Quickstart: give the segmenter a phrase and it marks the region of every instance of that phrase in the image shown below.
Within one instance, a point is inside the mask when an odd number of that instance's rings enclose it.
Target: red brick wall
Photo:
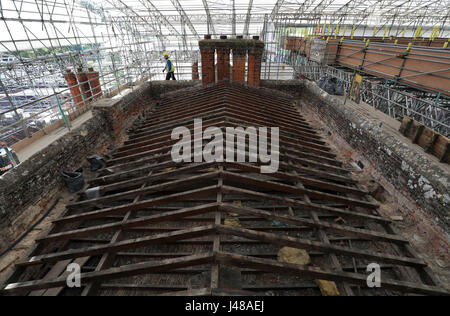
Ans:
[[[245,82],[245,72],[246,56],[246,52],[245,50],[233,49],[233,69],[232,80],[238,82]]]
[[[217,51],[217,81],[220,82],[233,80],[239,82],[245,82],[245,72],[246,56],[248,51],[248,71],[247,80],[248,84],[255,86],[259,86],[261,73],[261,61],[264,48],[264,43],[260,41],[258,35],[249,40],[239,37],[231,40],[227,40],[226,36],[222,36],[217,40],[211,40],[211,35],[205,35],[205,40],[200,41],[199,44],[202,57],[202,65],[203,83],[207,84],[215,82],[214,62],[214,51]],[[233,73],[230,72],[230,55],[232,49],[233,51]]]
[[[258,86],[260,85],[261,67],[262,49],[256,49],[250,49],[248,53],[248,83],[254,86]]]
[[[77,107],[81,107],[85,105],[83,101],[83,97],[82,97],[80,88],[78,85],[78,81],[76,75],[69,69],[67,69],[65,75],[64,73],[64,77],[70,89],[70,90],[72,97],[72,101]]]
[[[215,79],[215,75],[214,56],[214,49],[203,48],[201,49],[202,67],[202,81],[205,85],[210,83],[214,83]]]
[[[217,51],[217,69],[218,81],[229,81],[230,77],[230,49],[228,48],[218,48]]]
[[[95,72],[93,68],[89,68],[87,73],[87,78],[88,78],[91,89],[91,93],[94,98],[93,97],[94,100],[100,98],[102,95],[102,91],[100,83],[99,72]]]
[[[87,74],[84,72],[82,68],[78,68],[77,71],[77,75],[78,81],[80,84],[81,90],[84,96],[85,103],[86,102],[90,102],[91,100],[91,89],[89,83]]]
[[[192,66],[192,80],[199,80],[198,63],[199,62],[195,61]]]

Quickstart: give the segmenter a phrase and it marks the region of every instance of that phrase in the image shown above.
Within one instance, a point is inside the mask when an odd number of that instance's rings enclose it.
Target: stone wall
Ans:
[[[260,88],[261,87],[267,89],[273,89],[275,90],[284,92],[291,96],[298,98],[302,95],[304,88],[303,82],[299,80],[261,80]]]
[[[28,159],[24,161],[15,168],[0,177],[0,232],[17,218],[30,206],[38,203],[44,212],[50,200],[55,198],[55,191],[64,187],[61,172],[65,170],[76,170],[85,162],[87,157],[95,153],[105,153],[108,146],[121,140],[123,133],[137,118],[142,117],[167,93],[184,88],[193,86],[200,82],[188,81],[156,81],[143,84],[122,97],[104,98],[92,105],[93,117],[38,152]]]
[[[52,192],[56,188],[62,185],[61,171],[66,170],[77,170],[88,155],[98,152],[107,147],[110,142],[110,137],[105,120],[98,117],[93,117],[80,126],[52,143],[20,164],[15,168],[0,177],[0,229],[7,226],[29,206],[34,203],[40,200],[42,206],[47,205],[46,201],[53,199]]]
[[[365,116],[352,110],[339,99],[324,92],[315,83],[306,80],[297,82],[297,88],[294,81],[290,83],[293,93],[300,94],[301,101],[313,110],[328,127],[331,132],[336,132],[355,150],[364,157],[390,182],[401,192],[415,200],[431,218],[447,232],[449,231],[449,219],[450,200],[449,187],[450,177],[448,165],[437,162],[426,154],[411,148],[412,144],[405,142],[393,134],[388,132]],[[289,85],[283,84],[283,91],[289,91]]]

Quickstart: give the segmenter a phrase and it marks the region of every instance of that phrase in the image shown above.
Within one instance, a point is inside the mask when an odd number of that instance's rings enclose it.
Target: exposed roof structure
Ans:
[[[156,294],[175,295],[232,295],[265,294],[305,295],[362,294],[366,291],[381,294],[413,293],[422,294],[442,294],[446,292],[438,287],[425,262],[414,253],[407,240],[397,234],[390,221],[379,213],[377,204],[368,199],[367,194],[352,177],[352,172],[339,161],[323,139],[294,106],[292,98],[282,93],[232,84],[217,84],[188,91],[183,90],[166,97],[139,125],[129,132],[129,139],[113,153],[105,168],[89,184],[90,192],[80,193],[78,201],[67,206],[67,210],[54,224],[49,234],[39,239],[29,258],[18,264],[5,293],[39,295],[75,294],[90,295]],[[191,135],[215,126],[214,133],[225,132],[227,127],[262,127],[279,126],[279,147],[270,142],[270,154],[280,154],[279,171],[261,174],[259,164],[247,162],[196,162],[195,150],[187,153],[192,163],[177,163],[172,158],[172,129],[183,125]],[[366,288],[366,265],[375,260],[384,271],[381,289]],[[83,288],[66,289],[66,267],[71,262],[82,266]],[[254,143],[240,149],[233,141],[231,149],[248,156]],[[195,126],[194,119],[202,114],[202,127]],[[226,144],[223,139],[216,142],[216,152]],[[195,141],[188,140],[189,146],[196,147]],[[98,195],[92,196],[92,187]]]
[[[57,295],[371,295],[448,294],[448,235],[450,131],[450,0],[0,0],[0,143],[13,149],[0,180],[0,247],[0,295],[52,296]],[[89,173],[83,191],[60,198],[63,181],[61,173],[78,168],[93,153],[109,157],[102,167]],[[67,282],[68,265],[81,267],[82,287],[71,288]],[[369,287],[366,270],[373,264],[383,272],[381,287]],[[41,237],[36,237],[41,222],[48,225]],[[419,247],[416,234],[427,240]],[[13,248],[27,239],[22,251]],[[47,217],[57,203],[58,211]]]

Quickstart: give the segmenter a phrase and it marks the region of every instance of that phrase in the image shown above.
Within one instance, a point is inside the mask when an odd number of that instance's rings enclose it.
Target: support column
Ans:
[[[77,78],[75,74],[70,70],[72,69],[67,69],[65,75],[64,73],[64,77],[67,83],[71,93],[72,97],[72,101],[76,107],[81,107],[85,105],[83,101],[83,99],[80,88],[78,84]]]

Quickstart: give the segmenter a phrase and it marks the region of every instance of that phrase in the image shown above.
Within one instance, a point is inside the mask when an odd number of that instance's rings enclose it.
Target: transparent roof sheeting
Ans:
[[[132,36],[137,31],[141,38],[152,38],[155,42],[154,46],[163,49],[169,46],[190,48],[205,34],[221,35],[226,34],[260,35],[264,30],[264,22],[281,22],[306,26],[322,24],[375,25],[381,28],[385,25],[400,25],[412,28],[419,26],[439,26],[440,36],[448,36],[445,26],[450,14],[450,0],[431,1],[427,0],[400,1],[392,0],[100,0],[96,1],[88,0],[2,0],[0,6],[2,20],[0,24],[0,51],[10,51],[45,47],[53,45],[60,46],[86,44],[103,41],[106,37],[122,36]],[[99,35],[94,35],[93,27]]]
[[[173,59],[178,79],[192,79],[192,63],[199,61],[198,40],[210,33],[215,39],[221,35],[243,35],[247,37],[258,35],[267,43],[263,77],[267,79],[292,78],[294,71],[285,65],[292,57],[289,51],[284,50],[281,44],[285,35],[312,34],[317,26],[341,35],[354,27],[357,35],[394,36],[410,36],[420,33],[420,37],[449,37],[450,0],[426,0],[401,1],[393,0],[35,0],[0,0],[0,139],[12,143],[75,111],[79,105],[67,84],[67,69],[75,73],[80,69],[86,71],[91,68],[99,75],[100,84],[104,93],[118,93],[138,82],[165,79],[163,52],[167,50]],[[83,100],[82,104],[87,104],[93,100]]]

